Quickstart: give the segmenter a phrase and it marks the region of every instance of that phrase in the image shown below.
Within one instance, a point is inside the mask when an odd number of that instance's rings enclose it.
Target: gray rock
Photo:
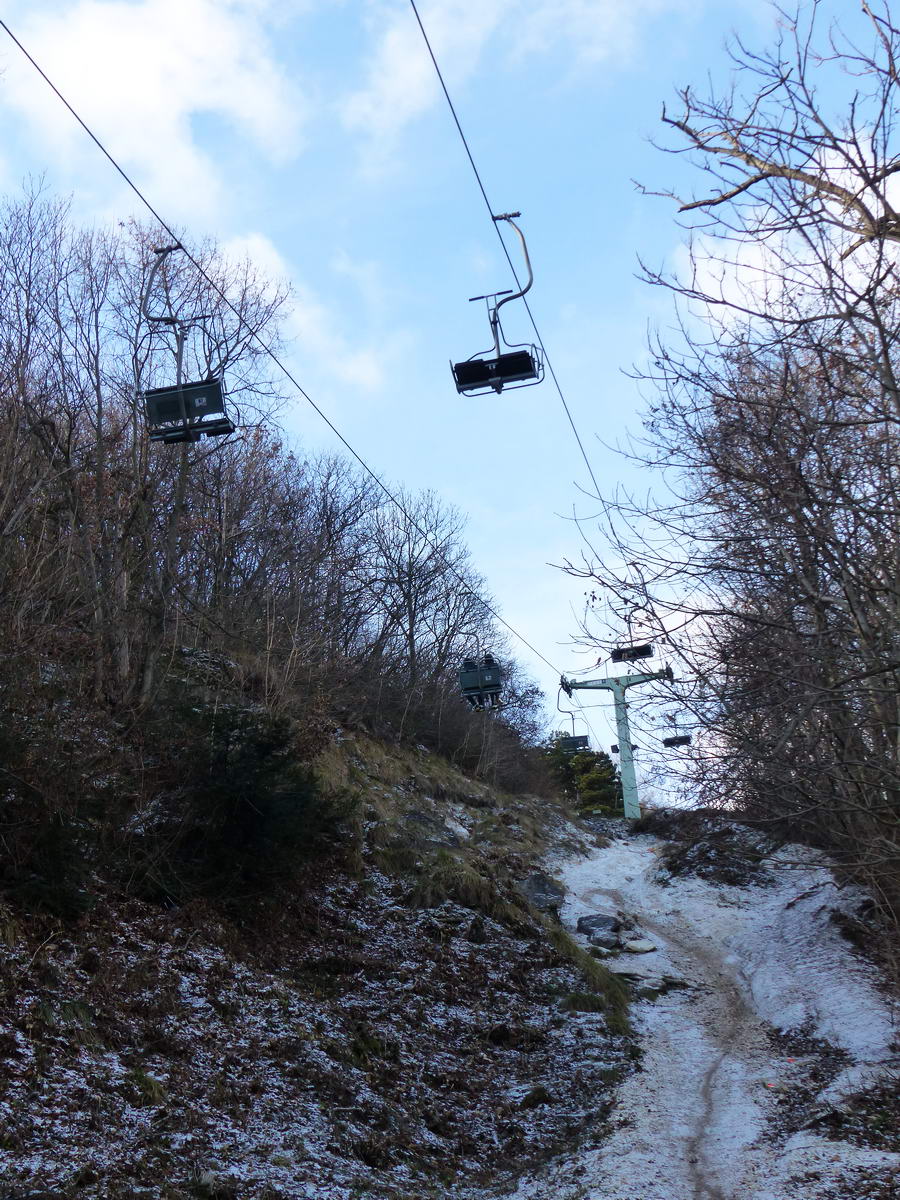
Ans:
[[[651,952],[657,949],[654,943],[646,939],[637,939],[625,941],[623,947],[625,951],[636,954],[642,954]]]
[[[578,932],[591,936],[596,932],[613,933],[620,931],[621,926],[621,920],[615,915],[597,913],[590,915],[583,916],[578,919],[576,927]]]
[[[567,893],[563,886],[549,876],[542,872],[537,872],[517,884],[518,891],[539,911],[557,916]]]
[[[460,838],[439,819],[428,813],[417,810],[410,810],[405,816],[406,826],[416,837],[421,842],[428,845],[443,848],[458,848],[461,844]]]
[[[609,950],[616,949],[620,943],[619,934],[609,931],[598,930],[590,934],[589,939],[591,945],[597,947]]]

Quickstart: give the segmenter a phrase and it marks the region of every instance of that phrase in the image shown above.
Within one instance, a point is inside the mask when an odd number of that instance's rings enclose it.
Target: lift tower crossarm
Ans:
[[[605,689],[615,691],[620,687],[624,689],[633,685],[662,679],[673,680],[671,668],[667,667],[655,672],[628,673],[626,675],[593,680],[571,681],[562,676],[560,682],[563,689],[570,695],[573,690],[586,689]]]
[[[634,767],[633,755],[625,692],[628,687],[664,679],[671,681],[673,677],[672,669],[668,666],[659,671],[633,673],[593,680],[571,681],[562,676],[560,680],[561,687],[570,697],[574,690],[610,690],[613,694],[620,759],[620,772],[625,817],[629,819],[639,819],[641,814]]]

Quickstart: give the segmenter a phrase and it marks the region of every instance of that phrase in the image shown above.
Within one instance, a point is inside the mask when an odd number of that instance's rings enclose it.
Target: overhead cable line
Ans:
[[[470,146],[420,14],[415,0],[410,0],[411,7],[461,141],[492,224],[516,284],[521,289],[522,285],[517,271],[501,232],[481,174],[476,163]],[[523,300],[535,337],[540,348],[592,483],[597,497],[601,498],[600,488],[579,432],[543,340],[528,300],[523,296]],[[578,697],[575,698],[584,720],[595,740],[599,744],[597,736],[584,712],[584,706]]]
[[[500,230],[481,175],[476,163],[420,14],[415,0],[410,0],[410,4],[463,146],[492,223],[517,286],[521,288],[521,281]],[[535,336],[556,389],[598,499],[600,498],[600,489],[581,437],[547,351],[528,300],[523,296],[523,301]]]
[[[302,386],[290,369],[247,321],[219,285],[213,280],[190,250],[183,245],[171,225],[163,217],[14,34],[6,22],[0,18],[0,26],[140,201],[172,239],[179,245],[200,276],[204,279],[262,350],[273,362],[356,461],[437,555],[454,578],[479,601],[486,611],[555,673],[560,674],[560,670],[523,635],[516,630],[487,600],[471,590],[470,584],[441,551],[439,547],[409,512],[394,492],[369,465]]]

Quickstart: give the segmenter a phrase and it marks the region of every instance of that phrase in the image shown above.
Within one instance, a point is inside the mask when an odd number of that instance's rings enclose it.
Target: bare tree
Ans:
[[[38,447],[44,463],[41,498],[56,527],[58,561],[65,561],[68,588],[75,587],[92,644],[95,694],[117,701],[147,701],[154,687],[161,649],[176,614],[179,568],[192,518],[187,502],[189,483],[208,452],[204,447],[151,452],[135,402],[133,360],[144,362],[143,386],[150,386],[165,368],[161,360],[147,360],[146,338],[138,317],[141,291],[151,255],[149,235],[135,226],[125,234],[72,230],[65,205],[45,200],[39,190],[6,207],[0,217],[0,332],[5,349],[5,390],[15,404],[17,444]],[[203,338],[195,344],[193,368],[202,374],[228,368],[248,395],[259,365],[249,331],[270,331],[285,297],[254,277],[250,268],[227,265],[210,245],[200,252],[206,271],[233,302],[233,312],[193,268],[170,281],[170,288],[185,291],[184,302],[209,314]],[[260,378],[259,397],[265,402],[268,388]]]
[[[818,8],[814,3],[792,15],[774,49],[757,54],[739,43],[733,48],[734,86],[725,97],[681,92],[682,113],[662,119],[713,186],[679,203],[692,232],[692,268],[684,279],[648,272],[650,281],[673,290],[680,310],[680,337],[656,341],[644,378],[655,392],[633,457],[663,472],[668,486],[647,502],[619,494],[609,509],[608,548],[570,565],[621,613],[635,608],[679,664],[682,683],[673,687],[669,702],[700,730],[686,786],[691,796],[785,826],[838,852],[900,920],[900,768],[898,764],[900,650],[900,394],[897,386],[900,282],[896,268],[900,221],[892,199],[900,158],[896,129],[898,33],[888,9],[865,7],[864,45],[817,26]],[[826,102],[812,82],[812,69],[844,87],[843,108]]]

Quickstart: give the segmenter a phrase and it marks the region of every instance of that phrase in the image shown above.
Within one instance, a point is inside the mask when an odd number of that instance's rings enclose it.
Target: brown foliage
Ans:
[[[692,801],[730,809],[831,850],[900,923],[900,762],[900,455],[898,222],[885,184],[900,168],[896,121],[900,35],[887,6],[869,13],[870,41],[852,47],[838,29],[817,29],[815,4],[806,7],[772,50],[734,49],[735,87],[725,97],[682,91],[683,116],[664,119],[714,184],[713,193],[681,204],[697,232],[692,270],[685,279],[649,275],[678,299],[682,335],[654,345],[648,378],[656,390],[634,457],[664,471],[668,487],[644,505],[620,495],[609,534],[625,572],[606,569],[599,554],[579,569],[622,614],[639,609],[650,633],[668,646],[682,680],[668,694],[669,706],[698,729],[683,784]],[[834,74],[831,91],[812,87],[812,67]]]

